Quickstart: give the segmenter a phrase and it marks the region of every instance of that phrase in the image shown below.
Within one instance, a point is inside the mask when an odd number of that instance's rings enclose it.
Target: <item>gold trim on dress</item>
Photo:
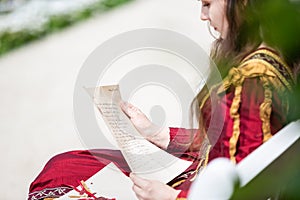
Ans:
[[[178,186],[187,180],[185,179],[181,180],[180,180],[174,183],[174,185],[173,183],[171,187],[174,188]]]
[[[275,67],[266,61],[259,59],[253,59],[246,61],[241,67],[243,71],[243,68],[249,66],[249,63],[253,64],[253,62],[256,62],[257,64],[261,64],[260,67],[264,66],[265,70],[265,72],[269,72],[267,71],[269,70],[275,74],[284,84],[289,90],[293,90],[292,89],[291,85],[283,75],[279,72],[278,71]],[[256,69],[251,69],[252,72],[252,70],[254,71],[261,70],[258,68]],[[269,74],[263,73],[261,74],[266,75],[268,75]],[[255,68],[253,67],[255,66],[251,67],[249,68]],[[258,73],[260,74],[259,71]],[[253,71],[252,73],[254,73]]]
[[[210,144],[206,147],[205,154],[205,159],[201,159],[198,164],[194,172],[193,173],[194,176],[190,179],[191,182],[195,180],[198,174],[201,167],[206,167],[208,162],[210,149],[211,149],[211,145]],[[188,179],[182,179],[184,180],[180,180],[172,184],[171,187],[174,188],[178,186],[187,180]],[[204,160],[204,164],[202,166],[202,164]],[[200,174],[202,172],[201,170]]]
[[[293,82],[295,82],[295,80],[292,72],[289,66],[276,54],[269,50],[264,48],[265,49],[259,49],[256,51],[255,51],[249,55],[244,59],[242,60],[244,61],[248,59],[256,54],[261,53],[265,54],[273,58],[278,62],[286,69],[290,76]]]
[[[208,92],[204,97],[200,105],[200,111],[201,111],[203,107],[210,95],[210,92]]]
[[[216,87],[219,86],[217,90],[217,94],[223,93],[227,91],[232,85],[235,86],[234,96],[233,101],[230,108],[230,115],[233,120],[233,130],[232,135],[229,141],[229,152],[230,158],[233,162],[237,162],[235,156],[240,133],[240,118],[239,111],[241,99],[242,86],[245,78],[253,78],[258,77],[262,81],[264,90],[264,100],[260,107],[260,118],[262,122],[263,142],[265,142],[272,137],[271,130],[270,122],[270,118],[272,110],[272,87],[280,92],[284,92],[288,90],[292,91],[292,86],[295,81],[292,72],[288,66],[280,57],[269,50],[265,49],[259,49],[246,57],[242,62],[237,68],[232,68],[221,84],[217,84]],[[260,53],[265,54],[273,58],[275,62],[277,62],[283,66],[290,77],[285,77],[281,74],[279,70],[267,61],[261,58],[250,58],[253,56]],[[201,109],[209,97],[210,91],[201,103],[200,109]]]
[[[263,140],[264,143],[272,137],[271,130],[270,119],[272,108],[272,92],[267,78],[265,77],[261,77],[260,80],[262,81],[264,89],[264,101],[260,106],[260,118],[262,121]]]
[[[203,163],[203,168],[205,168],[207,166],[209,157],[209,153],[211,148],[211,145],[208,145],[206,150],[204,164]],[[202,159],[197,166],[197,168],[196,168],[194,177],[190,179],[190,181],[194,181],[196,178],[199,172],[201,166],[203,162],[203,159]],[[202,172],[201,170],[200,174]]]
[[[238,68],[232,68],[229,72],[228,76],[224,80],[223,84],[219,87],[218,92],[219,93],[225,92],[231,85],[235,85],[235,92],[232,104],[230,110],[230,115],[233,120],[233,130],[232,135],[229,141],[229,151],[230,159],[234,162],[236,162],[235,156],[236,152],[236,148],[240,133],[240,116],[238,110],[240,106],[242,87],[245,78],[250,78],[259,77],[263,84],[264,90],[264,102],[260,106],[260,116],[262,123],[263,141],[265,142],[272,137],[270,124],[270,120],[272,105],[272,92],[270,84],[280,91],[290,90],[292,89],[291,85],[287,79],[272,65],[266,61],[259,59],[251,59],[241,64]],[[256,52],[251,55],[253,55],[259,52]]]
[[[239,138],[240,132],[240,116],[238,112],[241,100],[241,95],[242,87],[241,85],[237,85],[235,89],[235,94],[230,110],[230,116],[232,117],[233,121],[233,132],[231,137],[229,141],[229,150],[230,160],[235,163],[237,161],[235,160],[236,146]]]
[[[203,167],[206,167],[208,163],[210,148],[211,150],[211,145],[208,145],[208,147],[206,151],[206,155],[204,165]],[[197,168],[197,172],[199,169],[200,168]]]

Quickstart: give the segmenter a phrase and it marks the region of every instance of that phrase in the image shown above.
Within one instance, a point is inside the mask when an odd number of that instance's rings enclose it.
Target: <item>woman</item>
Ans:
[[[235,164],[239,162],[288,123],[289,102],[286,95],[291,91],[298,75],[299,61],[299,42],[295,40],[289,40],[290,36],[294,39],[299,36],[299,29],[288,31],[282,31],[278,33],[278,24],[272,25],[273,22],[282,18],[272,14],[274,9],[278,12],[289,12],[288,20],[299,25],[297,11],[293,10],[288,1],[282,0],[263,1],[259,0],[202,0],[201,19],[209,22],[212,28],[221,34],[214,44],[211,55],[212,59],[217,65],[224,80],[209,91],[205,86],[196,97],[193,105],[200,109],[199,120],[200,128],[193,137],[188,130],[177,128],[163,129],[151,135],[146,135],[147,130],[151,130],[153,126],[146,116],[133,106],[125,103],[120,106],[130,118],[132,122],[147,139],[158,146],[183,159],[189,159],[194,162],[188,169],[166,185],[157,181],[143,179],[133,174],[129,174],[133,184],[133,190],[139,199],[148,200],[183,199],[187,198],[188,192],[191,184],[200,169],[213,159],[219,157],[229,157]],[[92,154],[88,151],[74,151],[61,154],[51,159],[30,187],[29,199],[40,199],[60,196],[72,189],[69,185],[77,185],[77,180],[86,180],[112,161],[128,176],[129,169],[119,151],[105,150],[93,150]],[[221,109],[224,114],[220,116],[225,119],[220,127],[215,117]],[[208,79],[208,85],[213,79],[214,71]],[[212,111],[213,102],[217,109]],[[267,10],[271,5],[276,7],[269,10]],[[282,42],[284,36],[286,41]]]

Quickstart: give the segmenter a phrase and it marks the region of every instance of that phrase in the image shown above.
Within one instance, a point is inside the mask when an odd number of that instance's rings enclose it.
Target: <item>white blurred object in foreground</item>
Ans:
[[[299,149],[300,125],[300,120],[290,123],[275,135],[267,142],[263,144],[244,159],[239,164],[235,165],[227,158],[219,158],[212,161],[207,167],[197,178],[191,187],[191,191],[188,199],[193,200],[201,199],[220,200],[230,199],[235,191],[239,195],[234,198],[244,198],[242,193],[239,194],[239,189],[243,189],[249,187],[249,183],[251,182],[250,189],[254,196],[264,197],[278,193],[275,188],[279,188],[283,186],[288,179],[293,177],[293,172],[284,169],[292,165],[299,165],[299,159],[293,159]],[[270,178],[270,174],[277,174],[276,183]],[[292,161],[289,163],[285,163],[283,157],[288,157]],[[269,185],[273,185],[273,191],[270,191]],[[262,179],[266,188],[262,188]],[[281,175],[277,173],[279,168]],[[244,192],[245,195],[250,193]],[[252,197],[247,196],[248,199]]]

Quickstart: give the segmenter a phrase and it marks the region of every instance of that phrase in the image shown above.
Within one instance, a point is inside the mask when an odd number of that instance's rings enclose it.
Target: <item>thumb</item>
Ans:
[[[121,100],[119,104],[121,109],[129,118],[130,118],[128,110],[128,102],[122,101]]]

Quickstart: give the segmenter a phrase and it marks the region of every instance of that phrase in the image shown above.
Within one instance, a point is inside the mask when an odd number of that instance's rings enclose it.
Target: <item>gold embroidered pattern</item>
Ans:
[[[277,76],[280,81],[290,90],[292,89],[291,85],[287,79],[273,66],[269,63],[263,60],[259,59],[252,59],[248,61],[247,61],[243,64],[242,69],[245,65],[246,68],[243,71],[247,70],[247,68],[251,68],[251,70],[245,75],[249,74],[250,75],[251,73],[252,76],[256,74],[256,75],[260,75]],[[258,66],[255,68],[252,67],[254,66],[250,66],[254,63],[257,63]],[[277,84],[273,86],[283,85],[281,84]],[[262,68],[265,71],[263,72],[262,73]]]
[[[259,49],[246,57],[242,62],[243,62],[250,59],[251,57],[255,57],[253,56],[261,54],[264,55],[266,55],[270,58],[267,60],[273,59],[284,68],[285,71],[286,69],[287,74],[289,74],[289,79],[291,79],[294,83],[295,81],[295,80],[292,72],[288,65],[277,55],[271,51],[267,49]],[[283,71],[284,70],[277,69],[275,70],[278,71]],[[253,58],[251,59],[252,60]]]

